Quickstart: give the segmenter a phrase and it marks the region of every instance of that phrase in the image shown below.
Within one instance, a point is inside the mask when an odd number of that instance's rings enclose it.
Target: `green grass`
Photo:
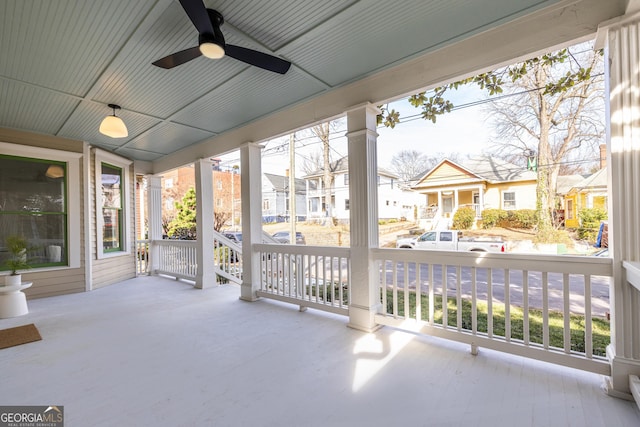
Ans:
[[[604,318],[592,318],[592,329],[593,355],[605,356],[606,347],[610,342],[610,323]],[[570,319],[570,347],[572,351],[585,353],[585,319],[583,315],[571,314]],[[561,312],[549,310],[548,314],[549,320],[549,343],[550,347],[564,348],[564,317]],[[529,342],[543,344],[543,321],[542,310],[536,309],[528,309],[529,323]],[[511,330],[510,339],[515,340],[524,340],[523,322],[525,313],[523,309],[512,305],[510,309],[510,322]],[[493,317],[493,335],[505,337],[505,304],[494,302],[492,307]],[[488,333],[488,306],[486,302],[480,300],[476,305],[477,315],[477,331],[481,333]],[[462,299],[461,304],[462,329],[472,330],[472,305],[470,300]],[[447,323],[449,327],[457,328],[457,317],[458,309],[456,299],[450,296],[447,300]],[[434,302],[434,324],[443,325],[442,295],[435,295]],[[429,298],[428,294],[421,294],[421,320],[428,320],[429,306]],[[397,290],[397,316],[405,317],[404,290]],[[416,318],[416,293],[412,290],[409,294],[409,318]],[[393,314],[393,290],[387,290],[387,313]]]

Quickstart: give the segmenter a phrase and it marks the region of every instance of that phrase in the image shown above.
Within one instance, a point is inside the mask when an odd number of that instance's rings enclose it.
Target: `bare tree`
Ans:
[[[556,202],[557,179],[561,171],[573,173],[587,170],[599,160],[598,146],[603,140],[605,127],[603,114],[604,108],[602,68],[602,56],[582,44],[575,54],[568,50],[567,60],[555,67],[552,61],[538,61],[528,63],[528,70],[517,79],[502,86],[511,96],[492,102],[489,110],[498,138],[493,144],[493,154],[504,156],[531,156],[535,158],[538,182],[537,189],[538,226],[541,231],[550,227],[552,215]],[[561,90],[552,89],[567,76],[579,73],[589,69],[592,77],[563,86]]]
[[[406,183],[426,173],[444,159],[452,160],[457,162],[460,157],[458,153],[451,153],[447,154],[440,152],[430,155],[414,150],[404,150],[395,154],[391,160],[391,169],[399,176],[402,181]]]
[[[423,173],[432,166],[431,163],[426,155],[416,150],[403,150],[394,155],[391,160],[391,169],[399,176],[402,181],[406,183],[412,180],[419,174]]]
[[[331,199],[334,175],[331,170],[330,143],[329,139],[330,131],[330,122],[325,122],[312,127],[311,130],[314,135],[321,140],[322,145],[323,173],[324,199],[325,220],[325,225],[329,226],[333,225]]]
[[[220,232],[232,216],[230,212],[220,212],[216,211],[215,213],[214,211],[214,230],[218,232]]]

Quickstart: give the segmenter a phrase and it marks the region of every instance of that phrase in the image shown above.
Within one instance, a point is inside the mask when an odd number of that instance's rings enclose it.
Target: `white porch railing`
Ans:
[[[214,250],[214,270],[218,276],[231,282],[238,284],[242,284],[242,274],[243,268],[242,249],[241,245],[237,244],[218,232],[214,232],[214,237],[216,242],[216,246]]]
[[[349,248],[331,247],[313,247],[297,245],[267,244],[254,245],[254,250],[260,253],[260,263],[261,275],[258,296],[280,300],[299,305],[301,308],[310,307],[339,314],[348,315],[348,307],[350,299],[349,279],[350,275],[350,252]]]
[[[608,336],[608,288],[613,269],[611,259],[590,257],[450,252],[391,249],[373,249],[370,254],[379,267],[380,310],[375,319],[379,324],[432,335],[470,344],[473,350],[483,347],[606,375],[610,375],[610,366],[605,358],[604,348],[609,341],[598,336]],[[350,301],[350,249],[339,247],[317,247],[263,243],[254,245],[253,250],[259,253],[261,275],[258,296],[275,299],[306,307],[347,315]],[[197,270],[195,241],[164,240],[152,242],[159,247],[159,273],[194,280]],[[241,282],[242,266],[241,247],[219,239],[218,244],[229,249],[215,256],[216,273],[237,283]]]
[[[167,275],[178,278],[193,280],[196,278],[197,270],[196,241],[190,240],[154,240],[152,244],[158,246],[158,268],[154,273]]]
[[[382,313],[376,316],[377,323],[429,334],[470,344],[474,352],[479,346],[607,375],[611,374],[610,367],[604,357],[604,348],[594,349],[594,335],[600,333],[596,325],[608,324],[604,319],[608,306],[608,296],[605,302],[592,290],[593,286],[605,289],[612,274],[612,260],[607,258],[558,256],[420,251],[401,249],[374,249],[373,256],[380,266],[380,290]],[[553,347],[550,338],[552,334],[561,336],[562,347]]]
[[[136,275],[147,275],[150,273],[149,268],[149,246],[150,240],[136,240]]]

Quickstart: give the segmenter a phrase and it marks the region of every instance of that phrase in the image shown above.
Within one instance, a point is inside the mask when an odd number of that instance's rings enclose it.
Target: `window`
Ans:
[[[164,188],[167,189],[173,188],[173,179],[171,178],[166,178],[164,182]]]
[[[165,210],[169,211],[173,211],[175,209],[174,200],[173,198],[167,198],[165,201]]]
[[[345,199],[345,210],[349,210],[350,209],[349,204],[349,199]]]
[[[222,198],[218,198],[217,201],[218,208],[219,207],[223,207],[223,200]]]
[[[566,211],[567,209],[566,215],[566,219],[573,219],[573,200],[567,200],[566,203]]]
[[[67,265],[67,226],[68,222],[67,183],[67,164],[63,162],[31,158],[0,155],[0,199],[2,203],[0,211],[0,247],[4,247],[7,237],[18,236],[25,238],[28,244],[27,261],[31,267],[58,265]],[[4,269],[4,262],[8,255],[3,250],[0,254],[0,267]]]
[[[441,232],[440,235],[440,241],[445,242],[451,242],[452,240],[452,232]]]
[[[34,268],[69,266],[73,268],[80,268],[81,243],[81,217],[80,161],[81,153],[12,144],[0,142],[0,254],[0,269],[4,269],[4,261],[6,257],[4,250],[6,238],[13,235],[19,235],[26,238],[30,249],[27,254],[27,262]]]
[[[344,185],[349,185],[349,174],[345,174],[344,177]]]
[[[263,199],[263,210],[267,210],[271,209],[269,208],[270,204],[269,203],[269,199]]]
[[[106,163],[101,163],[102,210],[103,220],[102,232],[103,252],[123,251],[123,200],[122,195],[123,169]]]
[[[506,192],[507,191],[503,192],[503,209],[507,210],[512,209],[516,209],[516,201],[515,192],[512,191]]]
[[[130,191],[129,186],[129,167],[131,162],[119,156],[95,148],[95,166],[96,222],[97,258],[103,258],[125,254],[129,253],[129,234],[132,229],[129,216]]]
[[[219,180],[217,182],[217,188],[220,190],[222,190],[223,186],[222,187],[222,182],[223,181]]]
[[[418,240],[421,241],[428,241],[435,242],[436,240],[436,232],[428,232],[420,236]]]

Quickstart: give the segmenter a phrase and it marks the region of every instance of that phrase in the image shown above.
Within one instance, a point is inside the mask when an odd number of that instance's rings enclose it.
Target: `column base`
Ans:
[[[382,325],[375,323],[375,315],[378,310],[374,307],[360,307],[353,304],[349,306],[349,321],[347,325],[349,327],[361,331],[369,333],[374,332],[382,327]]]
[[[610,344],[607,348],[606,354],[611,366],[611,376],[605,379],[605,389],[608,395],[627,400],[634,400],[630,387],[630,375],[640,375],[640,360],[631,359],[627,359],[616,356],[614,347]]]
[[[261,298],[257,296],[256,289],[253,289],[252,285],[250,283],[246,284],[243,283],[241,286],[241,294],[239,298],[240,300],[250,302],[254,302],[256,301]]]

